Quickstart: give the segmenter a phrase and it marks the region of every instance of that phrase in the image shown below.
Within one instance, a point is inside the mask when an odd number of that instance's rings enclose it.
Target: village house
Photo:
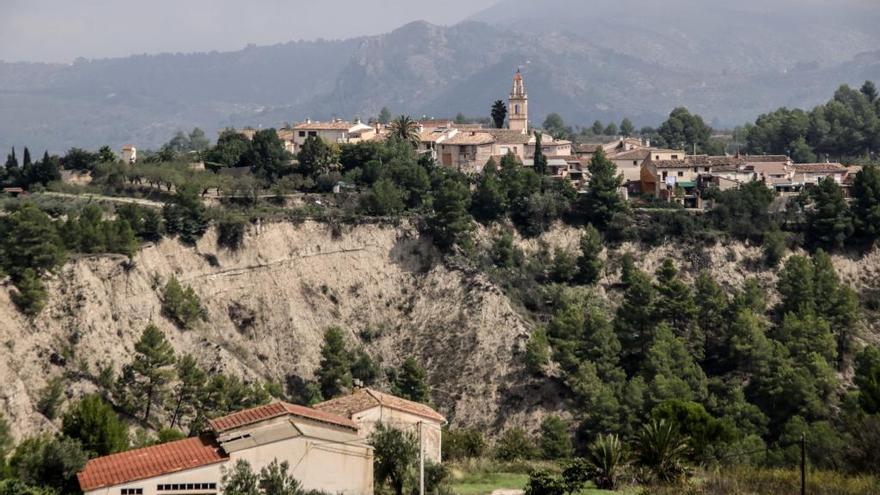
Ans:
[[[329,412],[280,402],[242,411],[209,421],[209,429],[201,436],[92,459],[77,476],[82,491],[87,495],[219,495],[223,472],[240,460],[246,460],[256,472],[276,460],[290,463],[290,474],[300,482],[304,490],[317,490],[328,493],[351,495],[373,495],[373,451],[360,434],[358,425],[349,418]]]
[[[314,122],[310,120],[296,125],[292,128],[293,134],[293,152],[296,153],[309,137],[318,137],[328,143],[344,144],[349,143],[355,143],[369,140],[376,136],[377,129],[358,120],[350,122],[337,119],[327,122]]]
[[[441,166],[452,167],[462,172],[471,173],[479,173],[493,154],[495,139],[491,134],[475,131],[458,132],[451,137],[437,144],[437,153]]]
[[[700,208],[701,202],[697,189],[701,168],[694,165],[693,160],[679,159],[671,159],[669,160],[647,160],[642,169],[642,193],[654,194],[656,198],[679,203],[690,208]]]
[[[425,459],[439,464],[442,460],[441,450],[442,444],[442,427],[448,423],[443,416],[427,405],[407,400],[364,387],[349,395],[317,404],[313,407],[318,410],[336,414],[348,418],[358,425],[360,437],[366,440],[380,423],[398,429],[411,432],[419,438],[424,452]]]
[[[132,145],[125,145],[122,149],[122,162],[132,165],[137,162],[137,149]]]
[[[843,185],[844,180],[848,173],[848,168],[839,163],[810,163],[806,164],[793,164],[793,177],[794,181],[801,184],[805,187],[814,187],[822,180],[828,178],[832,179],[839,185]]]

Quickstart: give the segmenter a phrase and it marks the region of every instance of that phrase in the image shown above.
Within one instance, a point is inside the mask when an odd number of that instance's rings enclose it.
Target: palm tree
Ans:
[[[622,444],[618,436],[613,434],[599,436],[589,449],[586,458],[593,468],[593,480],[599,489],[614,490],[616,486],[622,470],[626,463],[626,453]]]
[[[675,425],[664,420],[654,420],[644,426],[636,439],[636,459],[638,464],[651,470],[660,481],[667,482],[673,481],[685,474],[684,459],[689,450],[687,437],[681,435]]]
[[[390,126],[391,135],[405,141],[418,145],[420,140],[419,133],[419,127],[418,123],[406,115],[401,115],[393,120]]]

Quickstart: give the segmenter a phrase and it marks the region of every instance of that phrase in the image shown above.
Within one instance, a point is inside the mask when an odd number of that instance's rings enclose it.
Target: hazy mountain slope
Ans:
[[[660,2],[651,0],[550,0],[538,3],[528,0],[505,0],[472,18],[499,26],[534,32],[561,31],[571,33],[594,45],[610,48],[636,57],[681,68],[734,72],[759,73],[790,69],[798,65],[832,66],[851,59],[860,52],[875,50],[880,42],[880,8],[871,0],[844,0],[832,2],[816,0],[742,0],[735,2],[696,0],[668,0]]]
[[[28,145],[38,155],[46,148],[58,153],[74,146],[94,148],[106,143],[116,148],[130,142],[142,148],[159,146],[178,130],[200,126],[213,135],[225,126],[276,126],[308,118],[375,116],[384,105],[396,112],[452,118],[458,111],[473,116],[486,115],[491,102],[507,95],[514,68],[522,66],[530,96],[532,121],[538,125],[549,112],[559,112],[569,123],[590,124],[594,120],[633,119],[637,125],[657,125],[674,106],[685,105],[719,125],[737,125],[779,106],[810,106],[826,100],[840,83],[860,84],[866,79],[880,79],[880,51],[828,66],[804,64],[788,70],[773,65],[764,72],[713,69],[708,65],[697,70],[656,62],[664,57],[645,56],[645,49],[630,50],[627,43],[591,42],[592,28],[567,33],[559,30],[518,32],[472,22],[444,28],[417,21],[385,35],[339,41],[290,43],[226,53],[176,54],[78,62],[72,65],[0,64],[0,150]],[[663,51],[677,42],[650,33],[651,47]],[[804,39],[780,32],[779,46],[797,45]],[[726,46],[724,41],[713,41],[712,46]]]

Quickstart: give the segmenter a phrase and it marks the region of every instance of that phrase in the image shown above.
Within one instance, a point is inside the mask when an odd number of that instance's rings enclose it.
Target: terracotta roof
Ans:
[[[787,162],[791,159],[785,155],[745,155],[741,157],[750,162]]]
[[[298,124],[293,128],[297,130],[349,130],[357,125],[350,122],[342,121],[334,121],[332,122],[306,122]]]
[[[847,168],[838,163],[811,163],[809,164],[795,164],[794,167],[796,172],[801,173],[847,173]]]
[[[346,396],[316,404],[313,408],[331,412],[349,417],[359,412],[379,406],[387,407],[443,423],[447,422],[445,418],[429,406],[373,390],[368,388],[364,388]]]
[[[694,166],[695,164],[688,160],[660,160],[658,161],[651,161],[650,163],[658,169],[675,168],[689,168]]]
[[[498,144],[528,144],[533,137],[529,134],[520,132],[520,131],[505,129],[481,129],[481,133],[489,134],[493,136]]]
[[[213,432],[220,433],[240,427],[283,416],[290,415],[346,428],[357,430],[357,425],[347,418],[328,412],[282,402],[278,402],[238,412],[208,421]]]
[[[489,134],[481,132],[471,133],[473,132],[459,132],[458,134],[440,144],[445,145],[481,145],[492,144],[495,142],[495,138]]]
[[[648,149],[635,149],[637,150],[632,150],[614,154],[608,157],[611,160],[644,160],[649,158],[651,154],[652,150]]]
[[[595,153],[600,149],[604,148],[603,144],[590,144],[584,143],[586,144],[578,144],[575,150],[579,153]]]
[[[225,461],[229,458],[212,439],[201,437],[182,440],[111,455],[89,460],[83,471],[77,474],[80,487],[84,492],[125,483],[195,468]]]

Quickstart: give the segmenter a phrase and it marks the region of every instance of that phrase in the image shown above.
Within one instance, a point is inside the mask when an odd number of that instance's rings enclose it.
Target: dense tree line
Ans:
[[[844,160],[861,158],[871,161],[880,150],[880,103],[874,82],[866,81],[859,91],[843,84],[836,92],[831,100],[808,111],[797,109],[782,108],[760,116],[753,124],[745,127],[749,152],[759,154],[787,154],[799,162],[814,162],[820,159]]]

